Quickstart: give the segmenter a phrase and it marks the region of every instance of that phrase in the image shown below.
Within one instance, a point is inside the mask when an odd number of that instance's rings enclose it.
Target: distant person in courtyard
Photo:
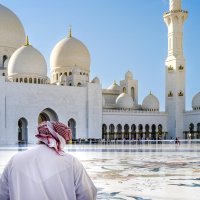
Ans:
[[[0,180],[0,200],[96,200],[96,188],[81,163],[73,156],[64,152],[64,146],[71,138],[71,132],[69,128],[60,122],[43,122],[37,129],[36,137],[39,139],[39,145],[29,150],[17,154],[13,156],[5,168]]]
[[[176,136],[175,143],[175,144],[180,145],[179,137],[178,139]]]

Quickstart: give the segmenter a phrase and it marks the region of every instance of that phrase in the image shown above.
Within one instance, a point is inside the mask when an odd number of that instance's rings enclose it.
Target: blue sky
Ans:
[[[91,71],[90,78],[97,76],[100,78],[103,88],[106,88],[116,80],[118,84],[120,80],[124,79],[124,75],[127,70],[132,71],[134,78],[138,80],[139,84],[139,104],[150,91],[159,98],[161,110],[165,109],[165,72],[164,67],[167,54],[167,29],[163,21],[163,13],[168,10],[168,0],[61,0],[57,1],[53,0],[49,1],[45,0],[0,0],[0,3],[14,11],[23,24],[27,35],[29,35],[30,43],[42,53],[45,57],[49,68],[49,59],[51,51],[57,42],[67,35],[69,25],[71,24],[73,36],[82,41],[88,47],[91,57]],[[192,98],[200,89],[199,79],[200,73],[200,11],[200,0],[182,0],[182,8],[189,11],[189,17],[184,26],[184,52],[186,60],[187,73],[186,78],[186,108],[191,110],[191,104]]]

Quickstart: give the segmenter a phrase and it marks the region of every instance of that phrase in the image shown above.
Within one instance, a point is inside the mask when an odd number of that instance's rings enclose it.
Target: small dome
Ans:
[[[133,80],[133,76],[132,72],[128,71],[127,71],[125,75],[125,80]]]
[[[90,71],[90,55],[88,50],[84,44],[82,42],[75,38],[70,36],[70,37],[62,39],[61,41],[56,44],[51,53],[50,59],[50,63],[51,69],[52,71],[57,68],[65,68],[63,69],[69,68],[70,71],[74,66],[80,67],[79,68],[82,70],[88,72]]]
[[[119,91],[120,90],[120,86],[114,81],[115,82],[106,89],[111,90],[118,90]]]
[[[18,48],[24,44],[25,40],[25,34],[23,26],[18,18],[12,11],[0,4],[0,42],[0,46],[7,47]]]
[[[200,110],[200,92],[199,92],[193,97],[192,102],[192,106],[193,110]]]
[[[100,79],[97,77],[95,77],[92,81],[92,83],[95,83],[100,84]]]
[[[30,45],[25,45],[27,46],[23,46],[16,50],[11,57],[8,64],[8,77],[17,76],[28,76],[47,77],[47,65],[45,60],[42,54],[32,46]]]
[[[150,94],[145,97],[142,103],[142,109],[147,110],[158,111],[159,109],[159,102],[157,98],[157,97],[150,93]]]
[[[118,108],[122,108],[129,109],[134,107],[134,103],[132,97],[127,94],[123,93],[122,93],[117,97],[116,101],[116,105],[117,103]]]

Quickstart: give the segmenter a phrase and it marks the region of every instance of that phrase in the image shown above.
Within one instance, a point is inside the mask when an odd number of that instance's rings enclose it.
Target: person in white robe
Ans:
[[[96,188],[87,173],[82,164],[73,156],[64,152],[63,149],[66,141],[70,140],[71,136],[70,129],[63,124],[58,122],[43,122],[38,128],[38,132],[36,136],[41,143],[35,147],[29,150],[15,154],[6,166],[0,179],[0,200],[96,200],[97,191]]]

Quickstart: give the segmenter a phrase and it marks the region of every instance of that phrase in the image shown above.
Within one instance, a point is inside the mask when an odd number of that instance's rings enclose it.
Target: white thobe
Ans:
[[[90,178],[85,170],[83,166],[76,158],[69,154],[62,156],[58,155],[54,150],[42,144],[37,146],[32,149],[19,153],[13,156],[5,168],[3,173],[0,179],[0,200],[96,200],[96,189]]]

